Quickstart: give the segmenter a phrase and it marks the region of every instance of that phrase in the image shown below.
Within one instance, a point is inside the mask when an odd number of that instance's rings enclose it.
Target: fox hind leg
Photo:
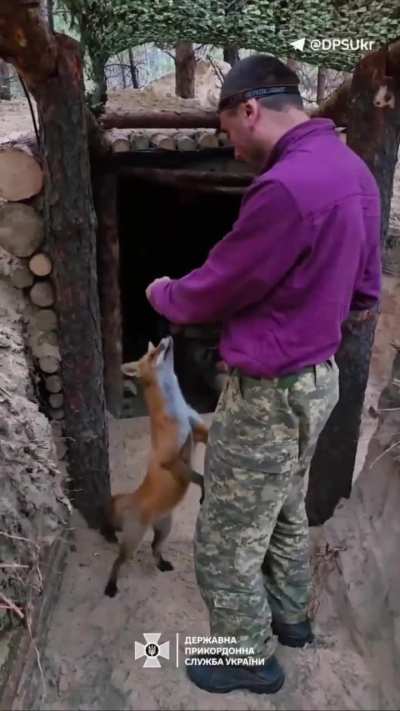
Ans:
[[[172,570],[174,569],[171,563],[163,558],[161,551],[162,544],[166,539],[170,532],[172,524],[172,519],[171,515],[167,515],[153,524],[154,536],[152,543],[152,548],[154,559],[159,570],[163,572]]]
[[[137,520],[128,520],[123,527],[123,539],[120,546],[118,555],[114,562],[104,593],[110,597],[114,597],[118,593],[117,581],[121,566],[132,556],[142,539],[147,527],[146,525]]]

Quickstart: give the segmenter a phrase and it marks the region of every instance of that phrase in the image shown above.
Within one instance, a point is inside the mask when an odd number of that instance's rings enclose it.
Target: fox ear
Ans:
[[[147,353],[152,353],[155,349],[155,347],[151,341],[149,341],[148,344],[148,348]]]
[[[138,364],[137,362],[130,362],[128,363],[122,364],[121,368],[121,372],[126,376],[131,378],[138,377],[139,377],[139,373]]]
[[[164,357],[164,352],[163,350],[159,350],[156,356],[156,362],[155,360],[156,366],[159,366],[161,363]]]
[[[153,363],[157,366],[161,363],[164,353],[163,343],[161,340],[160,342],[156,347],[151,344],[152,346],[152,350],[148,351],[149,358],[150,358]]]

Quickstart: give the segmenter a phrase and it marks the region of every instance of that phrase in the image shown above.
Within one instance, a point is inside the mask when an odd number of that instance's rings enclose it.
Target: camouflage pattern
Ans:
[[[194,544],[196,578],[210,615],[210,631],[213,636],[236,637],[238,647],[253,648],[254,656],[267,658],[275,652],[276,642],[270,627],[272,610],[277,619],[287,622],[299,622],[306,618],[311,584],[308,549],[308,524],[305,511],[304,496],[305,479],[319,435],[339,398],[338,368],[333,359],[298,375],[272,379],[254,379],[232,371],[221,394],[210,431],[205,463],[205,497],[197,520]]]

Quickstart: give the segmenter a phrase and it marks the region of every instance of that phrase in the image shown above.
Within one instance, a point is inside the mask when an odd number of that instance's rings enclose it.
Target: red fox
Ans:
[[[114,563],[104,593],[113,598],[118,591],[117,580],[121,565],[133,554],[148,527],[152,526],[154,533],[152,548],[157,567],[162,571],[172,570],[173,566],[161,556],[161,547],[170,532],[172,520],[171,512],[183,498],[191,482],[198,484],[202,490],[201,502],[204,494],[202,476],[191,469],[190,462],[192,442],[207,443],[208,429],[199,414],[188,405],[183,396],[174,370],[173,337],[165,337],[156,348],[150,343],[146,354],[139,361],[123,364],[122,371],[127,377],[138,378],[141,382],[150,419],[151,450],[147,473],[142,483],[133,493],[113,495],[107,507],[106,516],[107,522],[101,531],[107,540],[116,541],[115,531],[122,531],[119,553]]]

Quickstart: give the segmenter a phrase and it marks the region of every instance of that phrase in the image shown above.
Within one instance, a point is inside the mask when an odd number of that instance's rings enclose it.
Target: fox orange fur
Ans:
[[[148,352],[139,360],[122,366],[123,373],[129,377],[138,378],[141,382],[150,419],[151,437],[151,449],[147,473],[143,481],[133,493],[113,495],[107,509],[107,522],[101,531],[108,540],[116,541],[115,531],[122,531],[119,553],[113,565],[104,593],[112,598],[118,592],[117,579],[121,565],[133,554],[149,526],[154,530],[152,549],[158,568],[163,571],[173,569],[172,564],[162,558],[161,546],[170,532],[172,520],[171,513],[183,498],[191,481],[203,488],[203,478],[191,469],[190,464],[192,442],[207,442],[208,430],[201,418],[184,400],[174,370],[172,336],[161,340],[156,348],[150,342]]]

